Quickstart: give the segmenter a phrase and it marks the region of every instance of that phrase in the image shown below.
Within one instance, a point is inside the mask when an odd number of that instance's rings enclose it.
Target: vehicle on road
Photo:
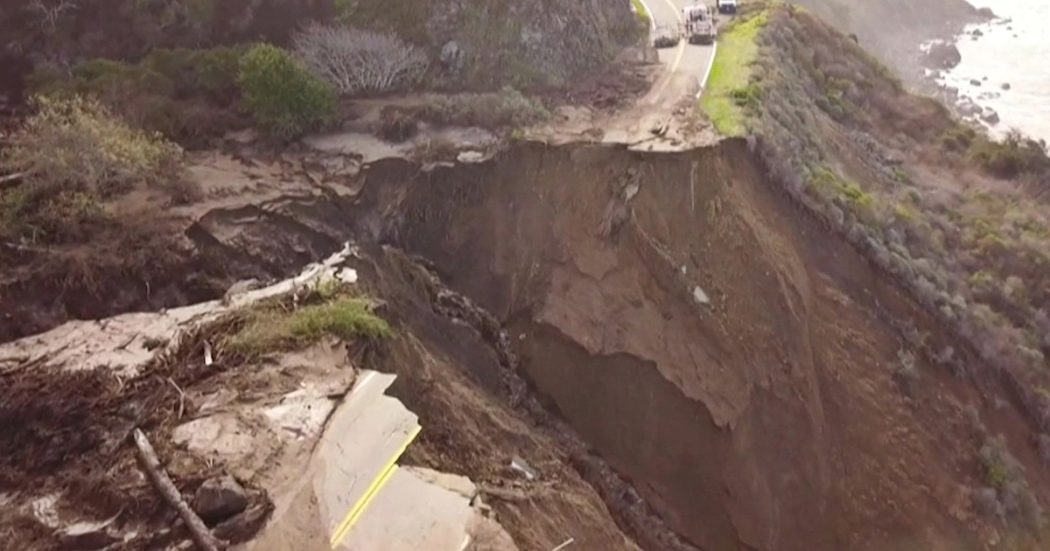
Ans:
[[[653,37],[653,43],[655,48],[670,48],[676,46],[680,41],[681,37],[679,31],[676,27],[669,25],[657,25],[654,30]]]
[[[686,38],[690,44],[710,44],[714,42],[717,36],[717,29],[712,12],[705,4],[698,2],[696,4],[683,8],[683,18]]]
[[[736,14],[738,10],[738,0],[716,0],[716,8],[719,13],[724,14]]]

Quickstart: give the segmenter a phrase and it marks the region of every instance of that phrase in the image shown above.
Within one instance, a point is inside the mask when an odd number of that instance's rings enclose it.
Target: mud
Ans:
[[[285,275],[302,263],[326,255],[348,238],[361,246],[355,267],[398,331],[393,343],[364,362],[400,376],[394,392],[423,420],[424,432],[407,457],[416,464],[468,476],[486,489],[501,522],[522,549],[550,549],[572,536],[583,549],[979,549],[1006,534],[1019,539],[1013,526],[976,513],[971,495],[986,484],[973,417],[1006,436],[1041,501],[1049,484],[1019,413],[995,382],[964,383],[925,358],[951,343],[965,362],[968,354],[887,277],[784,197],[768,182],[763,165],[741,140],[681,153],[639,153],[612,146],[520,144],[482,163],[424,168],[393,158],[364,165],[348,185],[354,194],[284,195],[257,206],[211,210],[186,231],[200,254],[224,258],[261,276]],[[901,350],[917,354],[919,378],[905,390],[898,377]],[[508,467],[512,456],[521,456],[540,472],[539,480],[523,480]]]

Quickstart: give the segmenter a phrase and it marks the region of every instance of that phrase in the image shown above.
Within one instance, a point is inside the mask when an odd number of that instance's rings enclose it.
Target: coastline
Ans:
[[[922,53],[927,65],[925,78],[932,90],[927,91],[943,101],[962,118],[1000,138],[1015,130],[1035,140],[1050,141],[1050,72],[1043,69],[1045,57],[1050,56],[1050,41],[1043,39],[1038,21],[1050,16],[1050,7],[1026,0],[996,4],[997,13],[993,19],[969,24],[950,38],[934,38],[923,43]],[[987,4],[989,0],[971,0],[977,7]]]

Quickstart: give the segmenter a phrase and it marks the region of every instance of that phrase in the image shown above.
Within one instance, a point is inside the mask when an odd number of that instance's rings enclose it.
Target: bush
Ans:
[[[269,44],[258,44],[245,54],[241,62],[238,80],[245,105],[262,128],[276,137],[287,139],[295,138],[317,127],[334,112],[335,100],[332,89],[324,82],[314,76],[297,62],[288,52]]]
[[[544,120],[550,116],[548,110],[538,101],[527,97],[514,88],[504,87],[500,92],[475,94],[469,93],[438,97],[423,107],[419,115],[423,119],[444,125],[477,126],[485,128],[516,127],[524,126]]]
[[[49,241],[82,238],[80,226],[102,218],[101,200],[141,185],[161,187],[165,191],[177,190],[180,195],[186,194],[181,164],[183,150],[161,137],[130,128],[97,101],[78,97],[57,99],[38,96],[34,101],[37,111],[13,137],[11,145],[4,153],[2,160],[12,171],[25,173],[23,184],[0,195],[0,212],[4,224],[0,232],[35,239],[42,238]]]
[[[1050,162],[1042,145],[1038,142],[1024,137],[1016,132],[1010,132],[1002,142],[993,141],[986,138],[975,141],[972,145],[970,151],[971,157],[988,173],[999,178],[1010,179],[1016,178],[1023,173],[1050,170]]]
[[[424,53],[393,35],[330,25],[312,24],[294,36],[295,53],[315,75],[327,81],[343,94],[383,93],[405,89],[418,83],[427,70],[428,62]]]
[[[107,59],[94,59],[78,64],[70,74],[48,64],[37,65],[29,79],[30,90],[42,95],[78,95],[96,98],[130,124],[161,133],[174,139],[194,143],[200,138],[221,134],[240,124],[240,118],[230,107],[238,97],[237,75],[242,49],[237,47],[219,47],[206,50],[174,49],[155,49],[140,62],[131,64]]]
[[[378,129],[379,136],[388,141],[396,143],[401,143],[415,136],[418,132],[418,122],[415,117],[410,111],[393,106],[386,106],[381,110],[380,117],[380,125]]]
[[[246,325],[226,343],[235,352],[247,355],[258,355],[277,350],[303,347],[318,341],[325,336],[332,336],[346,340],[361,338],[379,339],[387,337],[392,333],[388,323],[374,314],[368,301],[358,298],[344,296],[309,305],[290,312],[276,305],[261,306],[249,311]]]
[[[1033,529],[1039,529],[1043,524],[1043,511],[1029,486],[1023,466],[1013,456],[1007,447],[1003,435],[986,440],[979,453],[980,460],[985,469],[986,479],[990,487],[996,490],[1000,505],[997,509],[1003,512],[1008,518],[1018,520]]]

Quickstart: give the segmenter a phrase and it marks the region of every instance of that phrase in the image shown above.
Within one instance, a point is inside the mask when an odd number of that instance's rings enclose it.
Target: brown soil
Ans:
[[[188,538],[173,512],[141,474],[129,435],[137,427],[146,431],[171,478],[183,495],[191,495],[202,482],[223,472],[223,466],[171,445],[171,431],[183,416],[192,416],[196,409],[193,400],[187,400],[179,393],[203,394],[217,388],[244,386],[245,373],[236,370],[226,371],[239,361],[231,358],[206,368],[203,363],[204,332],[187,335],[175,351],[159,357],[136,375],[126,378],[105,366],[81,371],[74,366],[50,366],[46,357],[32,359],[0,371],[0,475],[0,493],[11,494],[19,505],[50,495],[61,495],[58,523],[115,518],[112,527],[119,531],[134,530],[144,525],[150,527],[121,548],[142,549],[163,547]],[[5,507],[0,514],[0,532],[8,542],[19,541],[19,549],[52,549],[57,545],[55,532],[22,507]],[[227,525],[229,540],[242,541],[258,530],[261,516],[242,526]],[[252,509],[269,509],[269,501],[263,492],[251,491]],[[227,328],[212,326],[206,332],[227,331],[230,322],[222,322]]]
[[[971,493],[988,484],[976,454],[982,443],[969,409],[994,433],[1006,433],[1012,453],[1027,467],[1028,483],[1043,503],[1048,482],[1027,429],[1010,396],[993,382],[964,382],[926,361],[931,352],[952,343],[965,362],[972,357],[880,272],[773,189],[758,162],[741,141],[679,154],[642,154],[611,147],[518,146],[487,163],[422,171],[399,159],[371,164],[361,177],[368,183],[355,199],[332,204],[273,203],[250,227],[236,226],[256,257],[279,258],[283,247],[265,238],[278,230],[283,239],[304,240],[319,229],[333,239],[349,236],[389,243],[424,258],[451,289],[470,298],[508,328],[508,339],[535,394],[638,495],[641,514],[629,506],[635,501],[604,490],[564,441],[552,438],[573,471],[550,461],[559,486],[579,487],[575,475],[597,490],[620,530],[643,547],[665,548],[669,529],[683,538],[682,544],[715,549],[879,549],[914,546],[926,549],[981,548],[1008,536],[1020,547],[1032,543],[1022,528],[976,514]],[[410,335],[387,367],[402,374],[403,399],[428,422],[420,448],[412,457],[422,464],[499,482],[509,454],[536,448],[540,465],[547,447],[529,441],[492,411],[507,401],[539,426],[549,426],[520,400],[530,394],[507,383],[493,363],[513,364],[491,352],[479,354],[467,332],[419,312],[435,300],[404,304],[398,293],[428,294],[418,277],[376,269],[375,288]],[[512,503],[497,508],[518,542],[560,543],[549,529],[538,535]],[[576,516],[547,516],[531,514],[614,547],[615,532],[579,527]],[[199,222],[200,234],[223,235],[231,228],[229,214],[217,210]],[[902,349],[918,355],[918,382],[906,386],[898,374]],[[605,514],[596,511],[584,525],[591,526]],[[698,304],[698,288],[710,304]]]
[[[930,353],[952,343],[965,363],[973,357],[887,278],[779,193],[745,143],[731,140],[716,147],[674,154],[633,153],[618,147],[519,145],[484,163],[421,170],[406,160],[386,160],[367,165],[352,184],[355,194],[280,196],[259,207],[216,208],[199,219],[189,233],[200,252],[276,272],[291,270],[300,257],[321,257],[350,237],[362,245],[357,267],[365,286],[386,304],[382,312],[395,325],[397,336],[383,351],[363,361],[400,375],[394,391],[421,419],[425,430],[406,457],[413,463],[471,476],[486,492],[501,522],[522,549],[550,549],[570,536],[586,549],[924,549],[1041,548],[1035,537],[1013,521],[978,515],[972,493],[989,483],[976,454],[983,442],[978,425],[1006,436],[1009,449],[1026,468],[1026,483],[1040,502],[1047,503],[1049,480],[1013,398],[993,381],[964,381],[928,361]],[[512,456],[522,456],[542,474],[537,481],[524,481],[507,467]],[[48,388],[69,405],[112,413],[117,402],[77,399]],[[918,356],[918,378],[909,383],[899,376],[901,350]],[[59,462],[81,441],[44,436]],[[31,469],[8,458],[17,477],[32,476]]]

